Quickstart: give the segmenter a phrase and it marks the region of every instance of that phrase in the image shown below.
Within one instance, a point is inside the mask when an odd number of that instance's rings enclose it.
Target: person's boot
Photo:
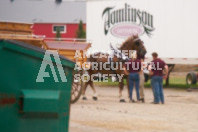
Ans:
[[[130,98],[129,103],[135,103],[135,100],[131,99]]]
[[[145,102],[144,98],[142,98],[138,101],[141,101],[142,103],[146,103]]]
[[[82,100],[87,100],[87,97],[85,96],[83,96]]]
[[[142,99],[142,103],[145,103],[145,99],[143,97]]]

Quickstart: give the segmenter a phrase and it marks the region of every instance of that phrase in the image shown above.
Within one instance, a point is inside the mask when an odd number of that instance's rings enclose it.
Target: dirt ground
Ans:
[[[98,101],[92,100],[92,92],[90,88],[88,88],[87,93],[88,101],[83,101],[81,97],[78,102],[71,105],[70,122],[70,132],[198,132],[198,92],[188,92],[184,90],[168,89],[164,89],[165,99],[165,104],[155,105],[150,103],[153,99],[152,92],[150,88],[145,89],[146,103],[128,103],[126,87],[124,90],[124,94],[126,100],[127,98],[127,103],[120,103],[118,96],[118,88],[114,87],[96,87],[98,92]],[[134,99],[135,97],[135,90],[134,93]]]

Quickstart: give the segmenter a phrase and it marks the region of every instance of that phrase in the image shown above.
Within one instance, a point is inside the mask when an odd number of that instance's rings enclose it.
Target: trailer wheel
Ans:
[[[189,72],[186,77],[186,84],[188,85],[192,84],[196,84],[197,80],[196,74],[193,72]]]

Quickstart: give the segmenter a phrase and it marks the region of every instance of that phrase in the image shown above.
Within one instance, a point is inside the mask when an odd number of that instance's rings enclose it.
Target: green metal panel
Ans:
[[[0,81],[1,81],[0,86],[0,127],[1,125],[0,131],[5,132],[67,132],[69,123],[70,101],[72,81],[72,71],[75,63],[65,58],[61,57],[61,61],[67,78],[67,82],[61,82],[60,76],[54,60],[52,59],[55,67],[56,75],[58,76],[59,82],[55,82],[49,66],[48,65],[44,72],[49,72],[50,77],[44,78],[44,82],[35,82],[44,56],[45,51],[33,46],[19,42],[3,40],[0,40],[0,74],[1,72]]]
[[[45,90],[23,90],[23,111],[24,113],[29,112],[58,112],[59,108],[59,91]]]

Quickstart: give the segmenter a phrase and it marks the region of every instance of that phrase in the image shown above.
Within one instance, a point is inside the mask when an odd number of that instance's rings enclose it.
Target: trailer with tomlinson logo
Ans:
[[[148,62],[152,61],[151,54],[153,52],[157,52],[162,59],[169,65],[170,73],[173,68],[175,64],[198,64],[198,41],[197,37],[198,33],[198,15],[197,17],[198,7],[197,9],[198,1],[196,0],[87,0],[87,24],[86,28],[87,34],[87,39],[92,41],[92,48],[89,50],[95,50],[102,51],[110,49],[110,43],[115,47],[119,47],[129,36],[134,35],[138,35],[142,39],[147,50],[145,61]],[[187,84],[196,84],[198,78],[196,72],[189,72],[186,79]],[[168,84],[168,78],[166,83]]]

